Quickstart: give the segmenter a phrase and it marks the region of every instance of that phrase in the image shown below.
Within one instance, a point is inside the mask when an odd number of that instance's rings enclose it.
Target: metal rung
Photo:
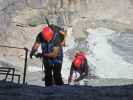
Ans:
[[[20,76],[22,75],[18,74],[14,74],[15,75],[13,76],[18,76],[18,83],[20,83]],[[0,72],[0,74],[8,74],[6,73],[4,73]],[[13,75],[13,74],[10,74],[10,73],[7,75]]]
[[[14,79],[14,76],[18,76],[18,83],[20,83],[20,75],[18,74],[14,74],[15,72],[15,68],[10,68],[4,67],[0,67],[0,74],[6,74],[6,76],[4,80],[6,81],[8,75],[11,75],[12,77],[12,81],[11,79],[12,83]],[[10,73],[12,70],[12,74]]]

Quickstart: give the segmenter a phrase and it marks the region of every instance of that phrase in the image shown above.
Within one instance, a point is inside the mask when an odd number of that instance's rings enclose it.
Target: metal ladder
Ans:
[[[18,78],[18,85],[20,82],[20,76],[22,75],[18,74],[15,74],[15,68],[1,67],[0,68],[0,73],[1,75],[5,75],[4,81],[7,81],[8,76],[11,76],[11,82],[15,81],[14,80],[14,76],[17,76]]]

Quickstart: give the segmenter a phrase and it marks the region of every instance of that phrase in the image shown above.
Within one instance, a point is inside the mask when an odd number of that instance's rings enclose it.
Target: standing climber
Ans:
[[[43,28],[42,32],[41,32],[37,35],[36,40],[33,46],[30,54],[31,59],[32,57],[36,52],[39,46],[41,45],[42,53],[43,62],[45,70],[44,73],[45,71],[45,86],[52,86],[55,82],[55,85],[63,85],[63,82],[61,72],[62,67],[63,55],[62,41],[61,35],[58,33],[64,32],[58,27],[56,27],[53,25],[49,26],[47,26]]]
[[[71,82],[75,82],[75,83],[85,78],[88,74],[88,70],[89,66],[88,65],[87,60],[84,53],[83,52],[80,52],[76,53],[76,54],[72,62],[70,71],[70,75],[68,79],[68,84],[71,84]]]

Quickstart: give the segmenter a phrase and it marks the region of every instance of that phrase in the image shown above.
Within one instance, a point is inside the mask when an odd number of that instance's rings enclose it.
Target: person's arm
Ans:
[[[35,40],[34,46],[33,44],[32,50],[37,50],[40,45],[40,43],[36,41]]]
[[[84,70],[85,71],[81,73],[80,77],[75,80],[76,81],[80,81],[81,80],[88,75],[88,66],[89,68],[87,61],[87,59],[85,59],[85,63],[83,64]]]
[[[35,53],[40,45],[40,34],[38,34],[35,41],[30,53],[30,58],[32,58],[32,57]]]
[[[58,55],[60,51],[60,47],[54,47],[52,51],[52,52],[44,54],[44,56],[48,57],[49,58],[56,58]]]

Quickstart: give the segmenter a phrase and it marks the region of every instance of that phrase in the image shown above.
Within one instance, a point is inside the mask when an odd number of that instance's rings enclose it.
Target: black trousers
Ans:
[[[44,66],[45,70],[44,69],[45,77],[45,86],[52,86],[53,84],[58,85],[63,85],[63,82],[61,74],[62,64],[58,63],[60,64],[49,64],[48,61],[43,61]]]

